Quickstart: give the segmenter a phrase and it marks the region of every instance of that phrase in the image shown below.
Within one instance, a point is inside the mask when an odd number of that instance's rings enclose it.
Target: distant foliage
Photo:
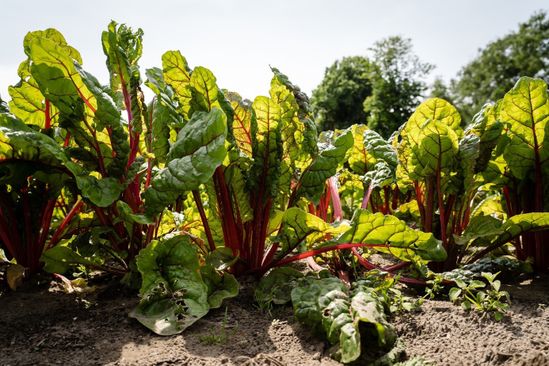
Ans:
[[[457,80],[452,81],[452,91],[455,96],[456,104],[464,116],[467,123],[486,101],[494,102],[503,97],[506,92],[514,86],[521,76],[537,77],[547,81],[549,77],[549,19],[546,12],[542,11],[534,14],[527,22],[519,25],[519,29],[487,45],[472,62],[468,64],[459,72]]]
[[[367,121],[369,127],[387,138],[406,121],[420,102],[421,97],[427,88],[423,78],[428,75],[435,66],[423,62],[413,53],[411,39],[395,36],[376,42],[372,50],[374,63],[378,69],[372,80],[373,90],[372,94],[363,103],[364,112],[368,115]]]
[[[367,123],[369,127],[385,137],[390,136],[401,124],[405,122],[419,103],[420,98],[426,89],[426,84],[422,80],[434,67],[430,64],[421,62],[417,56],[412,52],[412,44],[410,39],[394,36],[377,42],[371,50],[372,55],[371,59],[361,56],[347,57],[337,61],[326,70],[324,79],[318,87],[313,91],[312,104],[317,123],[322,130],[338,128],[345,128],[356,123]]]
[[[362,106],[363,101],[373,93],[372,80],[377,68],[365,57],[361,56],[355,56],[353,57],[346,57],[337,61],[332,65],[326,69],[324,78],[320,85],[313,91],[312,98],[312,105],[317,123],[322,130],[329,130],[337,128],[345,128],[355,123],[366,122],[367,115]]]

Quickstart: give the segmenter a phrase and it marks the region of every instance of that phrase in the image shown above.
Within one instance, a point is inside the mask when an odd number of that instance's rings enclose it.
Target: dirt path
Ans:
[[[119,287],[111,287],[84,301],[74,296],[52,291],[45,286],[37,289],[8,293],[0,298],[0,365],[267,365],[338,365],[327,354],[325,345],[294,320],[290,308],[279,308],[270,316],[255,308],[249,294],[244,293],[239,298],[228,303],[226,313],[224,308],[213,311],[181,335],[170,337],[155,336],[125,314],[137,303],[135,296],[127,294]],[[395,321],[398,331],[407,347],[407,354],[411,357],[419,355],[437,365],[549,365],[549,288],[547,278],[511,288],[514,300],[510,317],[499,324],[472,314],[467,314],[457,307],[443,301],[427,301],[421,312],[400,316]]]

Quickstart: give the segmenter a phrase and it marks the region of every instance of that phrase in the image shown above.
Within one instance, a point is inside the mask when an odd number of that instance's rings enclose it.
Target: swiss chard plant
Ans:
[[[50,156],[41,157],[43,140],[48,142],[48,148],[56,150],[56,164],[63,168],[52,171],[59,176],[64,173],[66,179],[55,179],[56,186],[40,168],[27,172],[29,188],[23,187],[24,179],[8,174],[3,180],[12,179],[3,200],[12,199],[25,208],[28,192],[46,201],[41,208],[38,198],[30,209],[41,213],[39,222],[45,227],[35,234],[25,236],[26,240],[37,241],[33,262],[37,262],[47,239],[51,249],[42,257],[54,270],[61,270],[71,263],[89,264],[103,262],[106,256],[116,265],[107,267],[118,273],[125,273],[136,254],[156,237],[176,229],[171,211],[154,221],[146,217],[142,192],[150,188],[153,171],[164,166],[166,148],[169,144],[170,125],[184,137],[192,126],[186,127],[155,100],[147,109],[141,90],[141,80],[138,63],[142,50],[142,30],[133,31],[128,27],[112,22],[102,36],[102,43],[110,75],[110,86],[101,85],[97,79],[83,69],[80,54],[66,42],[63,36],[54,29],[32,32],[25,37],[24,48],[28,57],[19,68],[20,82],[8,90],[12,98],[9,109],[20,122],[4,128],[6,152],[3,158],[3,165],[24,175],[25,159],[31,159],[36,167],[43,163],[49,164]],[[54,206],[61,207],[58,197],[71,199],[63,202],[56,223],[56,230],[48,240],[48,221]],[[197,129],[186,144],[206,143],[208,130]],[[26,146],[15,146],[20,135],[15,131],[30,128],[35,135],[27,137]],[[191,150],[181,151],[188,159],[197,157],[196,146]],[[34,155],[12,152],[15,148],[32,151]],[[11,219],[4,222],[16,230],[21,228]],[[18,247],[4,238],[4,246]],[[209,162],[204,161],[202,169],[208,170]],[[31,193],[42,188],[40,193]]]
[[[497,206],[497,194],[494,189],[497,166],[491,159],[504,127],[490,106],[479,113],[465,131],[460,126],[460,117],[456,109],[446,101],[435,98],[426,101],[421,104],[400,131],[395,140],[399,159],[397,177],[400,189],[412,191],[414,208],[418,213],[418,227],[427,232],[431,232],[442,241],[449,258],[443,263],[430,265],[437,271],[452,270],[468,255],[476,234],[493,245],[512,238],[504,233],[504,217],[494,217],[496,209],[485,216],[487,206]],[[543,228],[542,218],[510,218],[507,226],[513,226],[513,220],[530,221],[534,226],[514,227],[514,232],[516,236],[524,231]],[[492,230],[492,225],[496,225],[501,230]]]
[[[524,77],[494,106],[496,118],[505,126],[505,132],[498,142],[497,151],[492,162],[496,170],[501,173],[500,179],[496,182],[503,192],[504,202],[503,208],[509,217],[516,215],[538,212],[529,216],[522,216],[521,223],[515,222],[520,226],[525,226],[538,231],[545,228],[543,231],[526,233],[513,241],[517,256],[521,261],[532,257],[535,270],[549,271],[549,249],[546,243],[549,238],[547,227],[546,213],[549,209],[549,195],[547,191],[549,176],[549,101],[547,84],[543,80]],[[501,240],[492,243],[481,255],[503,244]]]
[[[277,234],[286,224],[281,220],[288,208],[300,206],[306,207],[309,202],[318,202],[323,192],[325,181],[336,173],[337,166],[353,143],[350,132],[343,133],[331,143],[317,144],[315,127],[309,116],[307,97],[275,68],[269,97],[259,96],[252,103],[241,99],[237,94],[220,90],[212,73],[203,67],[189,68],[185,59],[179,52],[169,51],[163,57],[163,70],[155,69],[149,71],[149,81],[161,102],[178,115],[180,119],[205,129],[205,121],[218,121],[218,127],[212,126],[208,158],[193,161],[180,159],[173,153],[194,148],[187,143],[171,146],[167,156],[167,167],[154,175],[150,190],[144,194],[150,215],[158,215],[167,202],[171,202],[183,192],[191,192],[184,203],[187,220],[185,226],[202,240],[204,252],[210,252],[219,247],[228,247],[239,260],[232,269],[236,273],[264,273],[279,260],[293,251],[299,243],[286,244],[278,241]],[[213,169],[213,178],[207,181],[196,180],[195,164]]]
[[[33,274],[41,269],[40,258],[48,240],[54,219],[56,207],[60,204],[59,200],[64,185],[72,178],[72,174],[63,165],[68,161],[63,152],[52,138],[38,132],[6,112],[1,112],[0,118],[0,246],[5,248],[10,257],[15,259],[18,264],[26,268]]]

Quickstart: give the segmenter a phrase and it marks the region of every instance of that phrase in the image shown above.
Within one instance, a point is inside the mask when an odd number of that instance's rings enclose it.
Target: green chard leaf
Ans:
[[[125,92],[129,93],[130,83],[133,78],[138,74],[138,61],[141,57],[142,53],[142,42],[143,32],[140,28],[135,32],[124,24],[118,25],[115,21],[111,21],[108,26],[108,30],[102,33],[102,42],[103,50],[108,59],[106,63],[110,73],[110,80],[112,91],[122,92],[126,88]]]
[[[411,179],[423,179],[426,175],[430,175],[438,168],[442,169],[450,166],[457,151],[457,140],[463,134],[460,126],[461,118],[457,110],[445,100],[437,98],[431,98],[421,103],[401,129],[398,135],[400,142],[397,138],[393,138],[397,151],[399,164],[396,170],[399,187],[408,187]]]
[[[506,220],[500,228],[501,231],[499,235],[493,239],[490,245],[493,246],[498,246],[507,242],[525,232],[544,230],[549,229],[549,213],[541,212],[534,212],[532,213],[526,213],[513,216]]]
[[[273,99],[263,96],[258,96],[254,101],[252,107],[255,113],[257,122],[256,126],[252,127],[252,147],[254,162],[250,170],[248,177],[249,192],[266,192],[269,198],[277,195],[278,182],[280,175],[280,167],[282,159],[282,138],[279,125],[281,122],[282,114],[281,107]],[[262,197],[264,200],[267,196]]]
[[[343,161],[347,152],[353,145],[353,136],[350,130],[347,130],[333,140],[333,145],[325,144],[320,148],[321,152],[305,170],[299,180],[297,193],[297,197],[305,197],[317,204],[324,190],[324,184],[327,179],[336,174],[337,168]]]
[[[421,180],[435,175],[439,172],[451,169],[455,161],[458,150],[458,136],[453,130],[442,123],[435,121],[428,121],[420,130],[417,136],[419,144],[412,146],[412,153],[411,166],[414,168],[410,170],[410,177],[416,180]]]
[[[188,123],[178,133],[177,141],[172,145],[168,154],[166,167],[157,172],[152,181],[151,188],[144,193],[148,213],[154,215],[161,212],[167,205],[175,201],[177,197],[187,191],[194,190],[211,178],[215,170],[223,161],[226,155],[225,139],[227,134],[226,119],[225,114],[219,109],[215,108],[210,112],[196,112]]]
[[[378,251],[391,254],[404,261],[442,261],[446,259],[446,254],[441,242],[434,237],[432,233],[427,233],[412,229],[403,221],[391,215],[384,215],[380,213],[372,213],[362,209],[358,209],[351,221],[351,227],[344,233],[337,238],[336,243],[363,243],[367,244],[380,245],[373,248]]]
[[[348,153],[348,161],[350,169],[355,173],[361,175],[365,174],[368,171],[376,164],[377,160],[374,156],[372,156],[366,148],[364,134],[368,129],[367,125],[356,124],[350,127],[354,142],[352,147]]]
[[[206,314],[212,308],[220,307],[223,300],[234,297],[238,294],[238,283],[232,275],[216,268],[211,264],[218,262],[221,257],[214,252],[209,255],[217,258],[207,258],[206,264],[200,266],[196,245],[186,236],[177,236],[161,242],[154,241],[137,255],[137,267],[142,276],[142,285],[140,290],[141,300],[140,304],[129,314],[158,335],[170,335],[180,333]]]
[[[311,249],[314,244],[325,241],[325,237],[338,235],[347,230],[348,226],[344,224],[337,226],[333,226],[326,222],[318,216],[308,213],[297,207],[292,207],[285,211],[282,218],[282,231],[277,235],[282,245],[282,252],[285,253],[303,244],[304,249]]]
[[[504,151],[503,156],[512,175],[519,179],[524,179],[535,168],[546,172],[549,168],[549,98],[545,81],[527,77],[523,77],[517,83],[514,88],[505,95],[502,102],[499,117],[506,124],[509,141]]]
[[[186,60],[179,51],[168,51],[162,55],[163,77],[166,83],[172,88],[179,103],[179,109],[182,113],[185,119],[189,119],[191,115],[191,100],[193,96],[190,86],[191,72]]]
[[[252,157],[252,140],[251,131],[252,125],[256,124],[255,118],[255,114],[250,102],[246,100],[242,100],[241,96],[236,93],[228,93],[227,96],[234,111],[234,117],[232,127],[232,132],[237,146],[240,151],[248,157]]]
[[[30,73],[30,64],[28,60],[24,60],[18,68],[18,73],[21,79],[17,85],[8,87],[8,92],[11,98],[9,104],[10,110],[14,115],[25,123],[39,126],[41,128],[52,127],[57,124],[57,117],[58,111],[50,102],[45,99],[36,82]]]
[[[180,236],[161,242],[153,242],[139,253],[137,257],[137,267],[142,276],[142,285],[140,290],[141,300],[140,304],[129,314],[158,335],[170,335],[180,333],[206,314],[209,310],[208,297],[208,287],[203,281],[200,274],[198,256],[195,246],[188,237]]]
[[[33,162],[46,164],[55,167],[61,167],[68,162],[68,158],[57,142],[48,136],[37,131],[29,127],[19,120],[14,118],[8,114],[0,113],[0,161],[11,159],[18,160],[24,160]]]
[[[474,159],[474,172],[477,173],[486,170],[494,149],[500,140],[503,129],[503,123],[497,120],[496,106],[488,104],[483,107],[483,109],[473,117],[473,120],[466,130],[465,133],[465,137],[473,135],[479,137],[478,157]]]
[[[381,301],[374,292],[362,287],[350,291],[341,280],[333,277],[324,278],[304,277],[292,291],[291,296],[296,318],[307,325],[318,333],[326,337],[329,342],[337,347],[336,358],[345,364],[357,360],[367,348],[371,354],[373,348],[377,353],[378,357],[389,351],[396,342],[396,332],[386,319]],[[369,362],[375,361],[370,358]]]

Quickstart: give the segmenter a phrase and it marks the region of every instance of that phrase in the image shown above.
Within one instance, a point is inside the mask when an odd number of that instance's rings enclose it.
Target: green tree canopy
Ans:
[[[487,102],[501,99],[507,90],[511,89],[521,76],[528,76],[549,80],[549,19],[546,12],[537,12],[528,21],[519,25],[519,29],[489,44],[485,48],[480,50],[479,55],[459,72],[457,80],[452,80],[452,91],[455,96],[456,103],[467,121]]]
[[[373,93],[364,100],[363,107],[368,117],[368,126],[383,136],[387,138],[406,121],[420,102],[420,98],[426,89],[426,84],[422,79],[435,67],[431,64],[422,62],[413,52],[411,39],[394,36],[376,42],[371,50],[373,54],[373,61],[378,70],[372,81],[373,87]]]
[[[372,74],[375,73],[375,67],[366,57],[360,56],[355,56],[351,57],[346,57],[337,61],[332,65],[326,69],[324,78],[320,85],[313,91],[311,101],[316,120],[320,128],[326,130],[338,128],[344,128],[352,124],[365,121],[367,116],[362,107],[362,103],[366,97],[372,94]]]
[[[369,127],[375,130],[383,136],[387,137],[406,121],[413,111],[426,88],[426,84],[422,80],[434,67],[430,64],[421,62],[412,50],[412,44],[410,39],[395,36],[378,41],[370,50],[372,55],[371,59],[364,56],[346,57],[327,68],[322,83],[313,91],[312,104],[316,119],[321,129],[344,128],[352,124],[367,122]]]
[[[454,105],[453,97],[454,98],[451,92],[450,88],[444,81],[441,77],[436,77],[433,83],[431,84],[430,89],[429,98],[437,98],[444,99]]]

